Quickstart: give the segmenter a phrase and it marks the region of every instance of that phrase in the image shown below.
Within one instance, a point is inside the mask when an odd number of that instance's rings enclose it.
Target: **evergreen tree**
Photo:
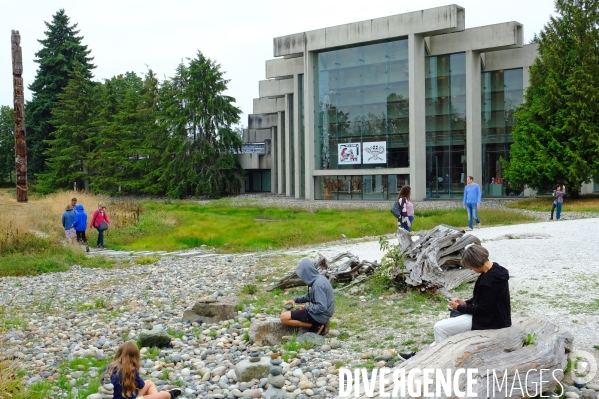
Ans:
[[[53,17],[52,22],[46,24],[48,29],[45,33],[46,39],[38,40],[42,45],[42,49],[35,54],[39,66],[34,82],[28,87],[32,92],[32,100],[26,104],[26,121],[28,161],[28,170],[30,177],[47,170],[45,165],[47,142],[55,128],[50,121],[52,117],[52,110],[57,104],[58,96],[67,85],[69,81],[69,75],[72,71],[75,63],[79,63],[82,67],[82,75],[88,79],[92,78],[91,70],[96,67],[90,63],[94,59],[88,55],[92,52],[85,45],[81,44],[83,37],[78,35],[77,24],[69,25],[69,18],[61,8]]]
[[[78,189],[84,188],[87,192],[91,174],[89,163],[95,144],[95,135],[96,129],[93,124],[94,116],[97,112],[97,85],[89,79],[83,66],[79,64],[75,64],[70,80],[63,93],[59,94],[57,104],[52,111],[53,117],[50,121],[55,129],[46,143],[48,147],[46,151],[48,171],[38,175],[39,181],[39,191],[44,192],[50,192],[60,189],[70,189],[75,182]]]
[[[239,121],[240,110],[234,106],[234,98],[224,95],[228,81],[224,79],[219,65],[198,52],[196,58],[190,60],[188,66],[180,64],[174,77],[166,83],[163,92],[163,118],[169,127],[170,139],[162,161],[163,172],[161,179],[167,184],[167,196],[180,197],[191,194],[196,195],[220,196],[224,193],[238,191],[243,171],[234,153],[242,144],[240,137],[230,127]]]
[[[143,128],[141,123],[142,93],[143,82],[135,73],[129,72],[106,81],[100,91],[101,95],[99,101],[102,105],[96,123],[97,128],[96,145],[92,157],[91,165],[95,172],[92,188],[99,191],[114,192],[118,190],[129,192],[138,192],[143,186],[141,165],[140,160],[143,152],[142,145],[144,139]]]
[[[538,41],[539,54],[530,70],[530,86],[525,93],[525,102],[515,114],[517,122],[513,130],[514,141],[510,153],[510,162],[506,162],[505,176],[512,186],[526,185],[540,191],[558,183],[565,183],[575,196],[582,183],[599,178],[599,0],[556,0],[557,17],[553,17],[541,33]]]
[[[15,146],[14,129],[15,125],[14,118],[14,113],[12,108],[8,106],[0,106],[0,182],[14,182],[15,168]]]

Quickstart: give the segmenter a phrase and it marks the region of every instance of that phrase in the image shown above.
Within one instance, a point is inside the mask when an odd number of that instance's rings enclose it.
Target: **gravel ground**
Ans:
[[[217,255],[208,253],[192,258],[164,258],[155,264],[108,270],[73,268],[67,272],[30,277],[9,277],[0,279],[0,305],[11,312],[9,330],[0,336],[0,356],[13,359],[28,370],[23,383],[58,379],[57,370],[62,361],[88,355],[110,357],[125,336],[135,338],[144,326],[161,324],[183,335],[175,340],[173,348],[163,350],[158,358],[153,360],[143,357],[143,375],[155,379],[164,388],[177,381],[184,386],[186,398],[230,399],[251,394],[259,398],[265,388],[265,380],[242,384],[236,381],[231,371],[234,365],[247,356],[250,348],[240,339],[247,329],[244,325],[258,309],[245,308],[236,319],[217,325],[203,325],[199,328],[181,322],[181,314],[200,297],[208,295],[235,295],[246,284],[265,272],[257,269],[263,256],[285,254],[315,258],[319,255],[331,257],[347,250],[365,260],[380,260],[383,255],[378,248],[375,238],[343,241],[293,250],[255,254]],[[594,346],[599,345],[599,270],[596,266],[596,244],[599,240],[599,218],[589,218],[510,226],[482,228],[473,232],[490,251],[491,258],[511,271],[510,287],[515,316],[530,316],[548,318],[573,332],[575,348],[597,355]],[[349,340],[327,349],[300,352],[297,356],[311,371],[302,378],[299,365],[287,368],[286,376],[289,399],[334,396],[336,383],[335,362],[343,361],[347,364],[359,362],[362,354],[349,346],[360,339],[353,335]],[[232,201],[257,201],[266,206],[300,206],[309,209],[332,206],[361,208],[369,206],[387,210],[389,203],[346,203],[291,201],[275,196],[242,196]],[[83,375],[74,369],[69,378],[72,385],[82,390],[87,378],[97,378],[98,369]],[[431,202],[415,203],[418,210],[424,207],[460,207],[460,202]],[[371,330],[386,334],[394,329],[390,326],[371,326]],[[484,201],[484,206],[502,206],[506,201]],[[432,314],[426,320],[431,330],[437,315]],[[384,300],[379,305],[397,308],[397,304]],[[565,213],[564,219],[590,216]],[[540,218],[547,218],[549,213],[534,213]],[[173,370],[167,378],[163,372],[165,368]],[[300,380],[305,385],[313,388],[299,389]]]

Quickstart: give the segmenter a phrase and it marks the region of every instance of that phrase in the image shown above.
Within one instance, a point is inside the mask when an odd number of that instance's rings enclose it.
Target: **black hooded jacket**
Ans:
[[[476,282],[474,287],[473,298],[465,301],[467,305],[461,305],[456,308],[461,313],[473,315],[472,322],[472,330],[498,329],[512,326],[511,317],[509,286],[509,273],[507,269],[493,262],[493,266],[485,273],[481,273]]]
[[[296,303],[304,303],[309,302],[313,304],[305,308],[312,318],[319,323],[324,324],[331,318],[334,312],[334,296],[333,289],[327,278],[319,273],[311,260],[305,258],[300,261],[296,270],[296,273],[309,288],[308,294],[293,298]]]

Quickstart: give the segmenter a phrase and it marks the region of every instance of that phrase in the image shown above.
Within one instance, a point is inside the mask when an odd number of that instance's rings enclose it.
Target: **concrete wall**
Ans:
[[[264,169],[272,169],[271,155],[269,154],[264,155],[260,154],[240,154],[237,156],[240,162],[242,167],[247,170]]]
[[[275,57],[281,56],[356,44],[360,43],[400,37],[415,34],[431,35],[464,30],[465,24],[464,9],[456,5],[450,5],[434,8],[342,25],[273,38],[273,52]]]
[[[253,100],[253,114],[266,114],[275,113],[279,111],[283,111],[285,106],[284,98],[258,98]]]
[[[535,44],[524,45],[523,47],[519,48],[485,53],[485,58],[484,67],[485,71],[490,71],[504,69],[520,68],[525,66],[529,67],[533,64],[538,52],[538,46],[535,42]]]
[[[244,129],[243,134],[243,141],[247,143],[260,143],[273,138],[271,137],[272,133],[270,128],[264,128],[262,129]]]
[[[286,94],[293,93],[293,78],[288,79],[278,79],[264,80],[259,82],[259,93],[260,97],[274,97],[276,96],[281,97]]]
[[[515,47],[522,47],[523,36],[522,33],[522,25],[517,22],[507,22],[491,25],[467,29],[461,32],[435,36],[430,37],[429,47],[430,55],[448,54],[466,51],[475,51],[498,50]]]
[[[248,117],[248,129],[258,129],[269,128],[273,126],[277,126],[277,114],[268,114],[264,115],[256,114],[249,114]]]
[[[266,78],[269,79],[290,76],[298,74],[303,73],[304,63],[303,55],[302,57],[288,58],[277,59],[271,60],[266,61]]]

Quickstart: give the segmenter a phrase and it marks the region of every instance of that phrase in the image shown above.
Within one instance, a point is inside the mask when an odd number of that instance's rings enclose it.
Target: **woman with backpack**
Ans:
[[[413,205],[410,201],[411,191],[411,187],[406,185],[401,188],[397,200],[399,204],[401,214],[398,219],[398,226],[410,232],[412,227],[412,222],[414,218],[414,210]]]
[[[106,206],[104,202],[100,202],[97,209],[94,213],[91,221],[90,228],[95,228],[98,232],[97,247],[104,250],[104,233],[108,228],[110,221],[107,215],[105,210]]]
[[[553,219],[554,212],[557,206],[557,199],[556,192],[559,187],[560,186],[556,184],[553,188],[553,191],[552,196],[553,200],[552,204],[550,220],[554,220]]]

